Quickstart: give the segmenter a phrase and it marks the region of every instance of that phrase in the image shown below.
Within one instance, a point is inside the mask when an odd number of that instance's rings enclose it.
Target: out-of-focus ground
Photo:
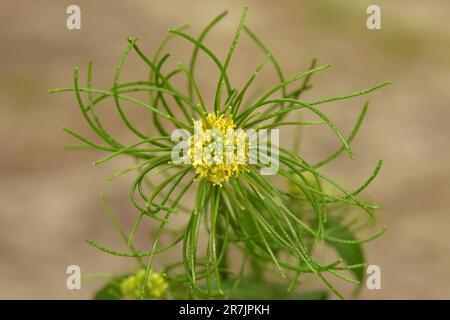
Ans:
[[[189,32],[196,35],[213,17],[224,9],[230,9],[230,14],[207,38],[207,42],[223,60],[245,1],[143,1],[75,1],[82,9],[82,29],[74,32],[66,29],[66,8],[72,1],[22,1],[2,0],[0,7],[0,298],[23,298],[68,299],[89,298],[100,282],[89,282],[79,291],[65,289],[66,267],[71,264],[80,265],[84,274],[128,271],[133,261],[100,253],[85,243],[84,239],[95,239],[111,247],[124,248],[98,201],[100,193],[106,194],[125,226],[130,227],[136,212],[130,207],[128,186],[132,177],[124,177],[109,185],[103,183],[105,178],[131,162],[117,159],[95,168],[90,164],[103,154],[78,151],[63,151],[61,145],[75,141],[59,129],[65,126],[92,137],[80,114],[73,94],[48,95],[46,91],[51,88],[71,85],[73,66],[79,66],[84,80],[88,60],[94,60],[94,85],[100,88],[111,87],[115,68],[128,36],[137,36],[146,52],[151,53],[168,28],[189,22],[192,26]],[[368,116],[354,145],[356,161],[344,156],[324,170],[351,189],[369,176],[378,159],[385,160],[381,173],[365,194],[380,204],[379,221],[390,227],[384,236],[366,246],[369,263],[380,265],[382,272],[382,290],[362,290],[363,299],[450,299],[450,146],[450,91],[450,3],[446,1],[376,1],[382,8],[382,30],[370,31],[366,29],[366,7],[374,1],[283,1],[249,0],[248,23],[274,51],[288,76],[306,69],[312,56],[316,56],[321,63],[332,62],[334,67],[312,79],[315,87],[306,97],[311,98],[332,96],[361,89],[386,80],[393,80],[393,85],[367,97],[371,102]],[[247,36],[243,34],[230,67],[233,81],[241,86],[264,56]],[[304,134],[302,155],[311,160],[320,159],[339,146],[334,135],[321,134],[322,130],[312,129]],[[350,131],[365,98],[322,107],[346,133]],[[207,64],[195,74],[204,91],[213,90],[217,75],[212,65]],[[134,56],[126,68],[124,79],[145,79],[146,72]],[[193,47],[179,38],[169,48],[181,62]],[[111,128],[120,138],[128,135],[118,119],[109,121]],[[266,77],[260,84],[270,86],[276,75],[271,68],[267,68]],[[294,133],[287,129],[281,133],[290,139]]]

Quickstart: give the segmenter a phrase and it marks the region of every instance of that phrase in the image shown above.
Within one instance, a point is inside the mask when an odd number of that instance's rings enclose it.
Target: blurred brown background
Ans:
[[[0,298],[12,299],[19,298],[70,299],[89,298],[101,281],[84,283],[81,291],[70,291],[65,288],[66,267],[71,264],[80,265],[84,275],[128,270],[133,261],[100,253],[86,244],[84,239],[95,239],[110,247],[121,248],[121,241],[103,211],[99,199],[101,193],[105,193],[125,225],[132,224],[135,213],[129,204],[128,186],[132,177],[124,177],[109,185],[102,183],[106,177],[130,164],[127,159],[115,160],[95,168],[90,163],[104,155],[99,153],[63,151],[61,145],[75,141],[59,129],[65,126],[92,137],[81,116],[73,94],[48,95],[49,88],[70,86],[74,66],[80,66],[82,78],[86,76],[86,65],[91,58],[94,62],[94,86],[100,88],[111,87],[115,68],[128,36],[136,36],[147,53],[153,52],[168,28],[191,22],[190,34],[197,35],[203,26],[224,9],[231,11],[205,41],[224,60],[243,6],[249,4],[248,23],[275,53],[288,77],[307,68],[311,57],[316,56],[320,63],[332,62],[333,68],[313,78],[314,89],[305,97],[313,99],[351,92],[391,79],[394,84],[367,97],[371,102],[368,116],[353,146],[357,159],[352,161],[344,155],[324,170],[350,189],[365,180],[379,159],[385,160],[381,174],[365,193],[380,205],[380,223],[390,227],[384,236],[366,246],[369,263],[380,265],[382,272],[382,290],[362,291],[361,298],[374,299],[450,299],[450,293],[450,183],[449,119],[450,115],[450,4],[447,0],[423,1],[351,0],[343,1],[271,1],[267,0],[239,1],[174,0],[92,1],[22,1],[2,0],[0,4],[0,279]],[[243,84],[262,58],[264,54],[243,34],[231,66],[232,81],[238,86]],[[303,136],[303,155],[310,160],[320,159],[338,146],[337,138],[312,129]],[[322,107],[347,134],[351,129],[365,98]],[[366,27],[366,7],[373,3],[380,5],[382,12],[382,30],[369,31]],[[202,58],[206,66],[197,70],[197,78],[204,91],[213,90],[217,77],[215,70]],[[81,7],[82,30],[66,29],[66,7],[74,3]],[[183,40],[178,39],[169,46],[175,61],[185,62],[193,47]],[[133,55],[125,69],[123,79],[145,79],[146,71]],[[274,83],[276,73],[268,67],[259,85],[267,87]],[[127,137],[126,130],[111,118],[110,125],[119,137]],[[104,116],[112,114],[106,110]]]

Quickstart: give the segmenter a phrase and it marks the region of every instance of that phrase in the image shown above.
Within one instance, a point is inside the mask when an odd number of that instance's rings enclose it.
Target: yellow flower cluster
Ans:
[[[147,281],[146,286],[145,299],[162,299],[167,295],[168,284],[164,278],[162,274],[156,272],[150,271]],[[120,288],[124,297],[130,299],[140,299],[141,295],[142,284],[144,280],[145,276],[145,270],[141,270],[137,272],[137,273],[126,278],[120,283]]]
[[[225,114],[217,115],[213,113],[209,113],[203,120],[194,120],[194,127],[201,128],[200,132],[195,132],[191,138],[189,154],[192,164],[197,174],[207,179],[216,185],[221,185],[232,177],[239,175],[242,171],[246,171],[248,166],[248,138],[243,130],[238,130],[234,131],[236,126],[231,115]],[[222,149],[222,153],[217,155],[214,143],[221,143]],[[204,152],[210,145],[214,146],[211,152]],[[210,134],[211,129],[219,135]],[[231,136],[227,135],[231,130],[234,134]],[[213,157],[221,159],[219,161],[214,161]],[[239,143],[243,143],[243,148],[240,148]],[[230,163],[226,159],[234,159]],[[235,141],[228,141],[230,137]]]

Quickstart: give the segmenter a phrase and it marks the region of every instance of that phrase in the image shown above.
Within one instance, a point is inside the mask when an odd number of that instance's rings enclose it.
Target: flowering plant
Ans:
[[[351,146],[369,107],[365,104],[351,134],[347,138],[321,109],[320,105],[367,94],[388,84],[383,83],[368,89],[344,95],[311,101],[300,100],[301,95],[312,87],[310,83],[313,74],[329,68],[329,64],[317,67],[315,58],[307,70],[287,79],[273,54],[244,22],[247,12],[245,8],[224,63],[205,45],[204,40],[210,31],[227,13],[219,14],[196,38],[185,32],[186,26],[170,30],[153,57],[147,56],[137,44],[137,39],[130,38],[117,66],[112,88],[104,90],[92,88],[92,63],[89,64],[87,87],[79,87],[79,71],[75,67],[73,88],[54,89],[50,92],[73,91],[85,120],[104,144],[93,142],[69,129],[63,129],[90,148],[110,154],[93,164],[100,164],[119,156],[129,155],[137,162],[112,176],[110,180],[134,170],[138,174],[131,186],[131,200],[137,211],[136,222],[129,233],[117,221],[106,201],[105,206],[130,251],[122,252],[105,247],[92,240],[87,242],[101,251],[118,256],[136,258],[137,270],[127,275],[113,276],[105,287],[97,294],[96,298],[241,298],[322,298],[324,294],[310,295],[295,290],[302,274],[314,274],[338,297],[344,297],[330,282],[329,276],[358,284],[363,280],[365,263],[361,244],[377,237],[384,232],[384,228],[370,236],[359,240],[354,237],[355,221],[347,222],[344,218],[353,216],[354,208],[359,208],[371,219],[376,206],[357,197],[377,175],[383,163],[378,162],[372,174],[357,190],[349,191],[319,170],[344,152],[353,157]],[[324,126],[335,134],[343,145],[328,157],[316,163],[307,162],[298,152],[298,133],[293,150],[279,144],[277,129],[287,126],[301,127],[308,125]],[[233,88],[229,76],[230,61],[243,31],[265,52],[265,58],[241,89]],[[96,111],[99,104],[110,98],[123,123],[140,140],[131,144],[122,144],[108,133]],[[198,53],[204,53],[218,68],[218,80],[213,102],[207,104],[195,79],[195,68]],[[167,42],[175,37],[184,39],[194,47],[188,68],[179,63],[177,69],[163,72],[171,54],[164,54]],[[247,92],[258,75],[268,63],[273,64],[280,82],[256,99],[247,99]],[[149,79],[120,83],[119,77],[130,52],[135,52],[149,70]],[[148,110],[158,135],[148,135],[132,124],[125,112],[124,101]],[[143,219],[150,219],[158,226],[149,251],[142,251],[135,248],[134,239]],[[178,230],[170,243],[162,246],[161,241],[167,226],[183,210],[189,217],[186,225]],[[324,243],[334,249],[341,258],[323,263],[313,257],[313,250],[318,243]],[[156,256],[170,250],[177,251],[181,259],[156,272],[153,263]],[[173,80],[178,74],[187,80],[187,92],[173,87]],[[302,121],[300,112],[311,112],[319,121]],[[182,202],[190,191],[194,194],[194,204],[191,208]],[[150,100],[146,102],[133,96],[134,92],[148,92]],[[270,281],[269,272],[277,272],[283,280],[280,284]],[[158,175],[165,178],[157,186],[149,177]],[[298,82],[299,86],[289,91],[289,86]],[[82,94],[87,94],[87,102],[83,99]],[[298,117],[288,120],[288,116]]]

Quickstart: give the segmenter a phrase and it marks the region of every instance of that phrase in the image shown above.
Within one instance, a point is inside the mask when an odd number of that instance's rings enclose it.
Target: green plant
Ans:
[[[354,237],[355,221],[345,222],[344,217],[353,216],[354,209],[360,209],[370,218],[374,218],[375,205],[367,203],[358,197],[378,174],[382,164],[380,160],[372,174],[356,191],[349,191],[318,170],[346,151],[353,158],[350,144],[358,132],[368,109],[368,103],[365,104],[351,134],[346,138],[329,117],[320,109],[320,105],[367,94],[388,84],[388,82],[354,93],[312,101],[300,100],[301,95],[312,87],[310,80],[314,73],[327,69],[330,65],[317,66],[314,58],[308,70],[286,79],[278,62],[271,52],[244,22],[248,9],[244,10],[224,63],[203,43],[207,34],[227,13],[219,14],[196,39],[185,32],[186,26],[170,30],[152,58],[146,55],[137,44],[137,39],[130,38],[116,70],[112,88],[101,90],[92,88],[92,63],[88,65],[87,87],[79,87],[79,70],[75,67],[73,88],[54,89],[50,92],[74,92],[81,111],[86,121],[104,144],[93,142],[71,130],[63,128],[89,148],[110,153],[93,164],[101,164],[118,156],[127,155],[135,159],[136,164],[113,175],[109,181],[129,172],[136,171],[138,175],[131,187],[131,200],[138,212],[135,224],[129,233],[120,225],[106,202],[105,207],[118,231],[129,248],[129,252],[119,252],[89,240],[89,244],[102,251],[117,256],[135,258],[137,263],[136,275],[114,276],[95,298],[122,298],[125,292],[137,292],[133,285],[140,281],[140,298],[149,298],[149,279],[159,275],[152,270],[155,256],[165,251],[181,249],[181,260],[166,266],[161,272],[168,284],[168,295],[158,292],[158,297],[245,298],[325,298],[325,293],[299,295],[295,290],[302,274],[314,274],[338,297],[343,298],[342,294],[329,282],[327,275],[357,284],[363,280],[365,263],[361,244],[377,237],[384,232],[384,228],[367,238],[358,240]],[[196,121],[221,130],[229,128],[256,129],[311,125],[325,126],[333,132],[343,145],[327,158],[316,163],[309,163],[298,154],[299,139],[292,150],[280,145],[278,177],[284,178],[284,183],[259,174],[262,163],[232,167],[227,164],[200,166],[176,164],[171,161],[171,152],[175,145],[169,132],[178,128],[193,133]],[[234,89],[228,75],[230,61],[242,31],[246,33],[267,55],[241,90]],[[128,145],[120,143],[107,132],[96,112],[98,105],[110,98],[125,126],[138,137],[140,141]],[[195,80],[195,67],[199,52],[206,54],[217,67],[219,76],[214,100],[211,106],[205,102]],[[167,42],[175,37],[183,38],[194,47],[188,68],[180,64],[174,71],[162,72],[171,54],[164,54]],[[279,76],[279,83],[255,100],[245,100],[248,91],[257,76],[270,61]],[[137,129],[128,118],[122,105],[125,100],[148,110],[159,137],[153,137]],[[133,50],[150,71],[149,79],[120,83],[119,78],[125,62]],[[144,218],[153,220],[158,226],[149,252],[135,249],[134,238]],[[178,230],[172,242],[164,247],[158,244],[172,218],[180,211],[186,211],[190,216],[186,226]],[[324,243],[335,249],[341,258],[324,263],[311,257],[316,243]],[[187,93],[173,87],[172,79],[184,75],[188,82]],[[189,209],[181,203],[189,190],[195,190],[195,205]],[[316,115],[321,121],[309,122],[300,120],[302,111]],[[280,284],[269,280],[266,273],[276,271],[284,279]],[[164,176],[164,181],[157,186],[148,178],[152,173]],[[131,95],[135,92],[146,92],[150,95],[148,103]],[[206,249],[198,245],[200,234],[207,236]],[[230,254],[241,258],[240,267],[230,262]],[[300,85],[291,91],[287,88],[300,80]],[[298,118],[292,120],[285,120],[291,114]],[[87,103],[82,99],[82,94],[87,94]]]

